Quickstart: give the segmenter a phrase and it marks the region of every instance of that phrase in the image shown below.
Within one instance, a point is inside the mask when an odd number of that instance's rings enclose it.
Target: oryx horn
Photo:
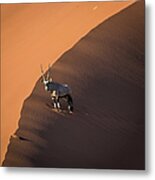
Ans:
[[[42,63],[40,66],[42,75],[43,81],[45,81],[45,78],[43,68]]]
[[[49,80],[51,78],[52,79],[50,76],[50,72],[51,64],[48,64],[48,70],[46,78],[47,76],[47,80]]]

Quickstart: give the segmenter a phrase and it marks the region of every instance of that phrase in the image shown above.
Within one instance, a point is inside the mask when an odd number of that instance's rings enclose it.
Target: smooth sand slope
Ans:
[[[1,152],[3,160],[5,154],[10,135],[14,133],[18,126],[18,122],[22,105],[25,98],[29,96],[34,86],[36,81],[40,75],[40,64],[46,65],[50,62],[51,63],[55,62],[66,50],[70,48],[83,36],[87,34],[90,30],[109,17],[117,13],[121,10],[133,3],[133,0],[126,2],[100,2],[66,3],[51,3],[29,4],[5,4],[1,5],[1,76],[1,96],[2,106],[1,113],[2,111],[1,120],[1,136],[2,150]]]
[[[144,1],[139,1],[125,10],[102,23],[89,33],[70,50],[61,56],[51,69],[53,78],[56,81],[69,84],[72,88],[74,101],[75,111],[73,115],[63,115],[53,112],[47,105],[50,101],[49,95],[45,90],[39,78],[32,93],[24,102],[19,123],[19,128],[16,133],[22,140],[11,138],[11,139],[3,166],[25,166],[48,167],[67,167],[92,168],[144,169],[144,136],[145,132],[144,123]]]

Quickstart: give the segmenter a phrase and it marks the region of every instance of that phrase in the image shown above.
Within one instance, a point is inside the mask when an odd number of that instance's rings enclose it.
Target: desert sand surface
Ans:
[[[53,112],[48,105],[51,103],[48,92],[46,92],[40,78],[37,82],[30,96],[24,101],[19,122],[19,127],[15,134],[21,139],[11,137],[3,167],[5,166],[59,167],[86,168],[127,169],[145,169],[145,147],[144,93],[144,66],[145,62],[144,47],[144,1],[139,1],[99,25],[89,33],[58,59],[51,69],[52,76],[55,81],[62,83],[67,83],[72,87],[75,111],[72,115]]]
[[[41,63],[47,67],[48,63],[54,63],[65,51],[69,49],[91,30],[106,19],[122,10],[134,2],[132,0],[127,2],[94,2],[72,3],[54,3],[32,4],[5,4],[1,5],[1,78],[1,145],[2,147],[1,152],[2,160],[4,159],[4,155],[9,141],[10,135],[14,133],[18,126],[18,122],[22,105],[25,98],[29,96],[34,86],[36,81],[40,75],[40,65]]]

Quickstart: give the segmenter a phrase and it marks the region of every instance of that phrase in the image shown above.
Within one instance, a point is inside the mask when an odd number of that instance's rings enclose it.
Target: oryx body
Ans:
[[[71,94],[71,90],[68,86],[67,84],[62,84],[54,82],[48,82],[45,86],[45,90],[48,91],[52,92],[51,93],[51,96],[57,96],[62,97],[68,94]]]
[[[61,108],[60,101],[59,103],[60,98],[65,98],[67,100],[68,106],[67,104],[69,112],[72,113],[73,111],[73,103],[71,95],[71,91],[70,87],[66,84],[62,84],[55,82],[53,82],[51,77],[50,76],[50,72],[49,74],[50,66],[47,73],[47,74],[46,78],[45,76],[41,65],[41,69],[43,80],[43,81],[45,88],[46,91],[50,92],[51,97],[53,101],[54,108],[57,108],[55,109],[60,110]]]

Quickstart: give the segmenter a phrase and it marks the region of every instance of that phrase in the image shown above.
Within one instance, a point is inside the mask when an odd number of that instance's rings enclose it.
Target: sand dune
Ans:
[[[92,168],[140,169],[145,169],[144,147],[145,143],[144,138],[145,134],[144,111],[144,1],[138,1],[133,5],[106,21],[102,23],[84,37],[70,50],[61,56],[51,69],[53,78],[56,81],[69,84],[72,88],[74,101],[75,111],[73,115],[64,115],[53,112],[47,105],[50,101],[49,95],[45,90],[39,78],[32,93],[24,102],[19,123],[19,127],[16,133],[22,140],[11,138],[5,160],[3,166],[61,167]]]
[[[29,4],[5,4],[1,5],[1,48],[2,52],[1,57],[1,72],[2,76],[1,83],[2,87],[1,91],[2,103],[1,131],[2,151],[2,159],[3,159],[10,136],[17,128],[21,109],[24,99],[29,96],[34,86],[36,81],[40,75],[40,69],[39,67],[41,63],[46,65],[50,62],[53,63],[68,49],[72,47],[80,38],[87,34],[90,30],[109,17],[117,13],[121,10],[133,3],[133,0],[126,2],[97,2],[75,3],[51,3]]]

